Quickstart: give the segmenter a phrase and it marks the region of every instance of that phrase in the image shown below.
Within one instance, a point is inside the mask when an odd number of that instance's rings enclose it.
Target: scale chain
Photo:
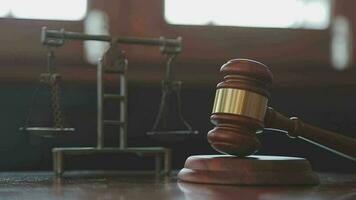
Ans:
[[[59,128],[63,128],[63,114],[61,109],[60,100],[60,88],[59,84],[57,80],[54,81],[50,83],[52,84],[50,85],[51,89],[51,93],[52,99],[51,97],[52,103],[52,110],[54,127]]]

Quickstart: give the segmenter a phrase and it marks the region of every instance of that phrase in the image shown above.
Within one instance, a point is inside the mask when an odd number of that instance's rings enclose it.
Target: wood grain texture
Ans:
[[[216,150],[222,153],[238,156],[247,156],[256,152],[260,145],[255,133],[257,131],[263,129],[264,125],[262,120],[240,115],[231,114],[229,113],[219,112],[217,113],[213,113],[211,117],[211,121],[216,127],[208,132],[208,140],[211,146]],[[263,64],[253,60],[245,59],[235,59],[227,61],[221,68],[220,71],[224,76],[224,80],[217,84],[217,89],[224,88],[231,88],[243,90],[256,93],[268,98],[270,95],[268,90],[269,86],[272,82],[273,76],[268,67]],[[237,105],[240,102],[236,102]]]
[[[183,169],[179,172],[178,176],[179,180],[189,182],[198,183],[202,183],[242,185],[315,185],[319,183],[317,175],[311,171],[311,167],[308,161],[302,158],[274,156],[251,156],[244,158],[239,158],[234,156],[222,155],[206,155],[202,156],[192,156],[188,158]]]
[[[295,117],[288,118],[281,114],[268,107],[265,118],[265,123],[266,127],[284,130],[287,131],[290,137],[297,137],[305,140],[323,148],[331,151],[341,155],[350,159],[356,161],[356,139],[351,138],[335,132],[322,129],[303,122],[303,121]]]
[[[94,171],[88,171],[74,172],[74,171],[61,178],[55,178],[51,172],[0,172],[0,198],[10,200],[20,199],[33,200],[62,199],[60,200],[92,200],[105,199],[136,200],[140,199],[169,200],[185,199],[190,200],[216,200],[221,199],[228,200],[232,199],[265,200],[281,200],[290,199],[297,200],[314,199],[333,200],[337,199],[348,200],[353,200],[356,196],[356,174],[339,174],[337,173],[319,174],[322,183],[316,187],[284,186],[263,187],[259,186],[240,187],[233,185],[199,184],[194,184],[186,182],[177,182],[176,176],[165,178],[155,178],[153,174],[134,172]]]
[[[356,140],[338,133],[321,129],[303,122],[299,119],[295,117],[290,118],[286,117],[270,108],[265,108],[266,113],[264,119],[255,119],[244,115],[224,112],[216,112],[212,114],[211,121],[216,127],[208,132],[208,140],[211,146],[216,150],[222,153],[243,157],[255,153],[258,149],[260,144],[255,135],[256,132],[260,131],[265,127],[282,130],[288,132],[288,136],[301,138],[316,145],[352,160],[356,160]],[[253,60],[243,59],[234,59],[229,61],[221,67],[220,71],[224,76],[223,81],[218,84],[216,88],[232,88],[255,92],[269,99],[269,87],[273,79],[273,75],[266,65]],[[244,101],[232,100],[237,104],[240,104]],[[222,102],[227,102],[231,104],[229,101],[219,101]],[[257,107],[262,105],[253,105]]]

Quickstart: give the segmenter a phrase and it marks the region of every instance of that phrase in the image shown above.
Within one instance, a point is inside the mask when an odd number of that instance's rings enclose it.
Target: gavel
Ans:
[[[267,104],[270,97],[269,89],[273,79],[273,75],[267,66],[259,62],[247,59],[233,59],[224,64],[219,71],[224,75],[224,80],[218,84],[211,119],[211,121],[216,127],[208,132],[208,141],[213,148],[221,153],[244,157],[255,153],[261,145],[256,134],[260,132],[265,128],[277,129],[286,131],[290,137],[296,138],[300,138],[326,149],[350,159],[356,161],[356,139],[344,136],[341,134],[319,128],[305,123],[296,117],[289,118],[284,116],[271,108]]]

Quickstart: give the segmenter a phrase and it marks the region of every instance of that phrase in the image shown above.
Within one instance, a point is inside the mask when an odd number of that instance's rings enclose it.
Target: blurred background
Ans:
[[[165,71],[165,57],[159,53],[159,47],[121,45],[128,58],[128,89],[129,97],[128,146],[163,146],[173,149],[173,168],[180,169],[189,155],[202,154],[217,154],[207,143],[206,134],[213,127],[209,120],[217,83],[223,79],[218,69],[227,61],[234,58],[247,58],[259,61],[269,66],[274,75],[270,105],[286,115],[299,117],[306,122],[356,138],[356,69],[355,52],[356,2],[349,0],[264,0],[153,0],[149,1],[135,0],[52,0],[0,0],[0,171],[23,170],[50,170],[52,164],[51,147],[92,146],[96,145],[96,62],[108,47],[106,43],[69,41],[55,51],[55,64],[63,79],[62,103],[68,122],[77,129],[75,134],[53,138],[44,138],[20,132],[31,106],[34,110],[32,114],[39,121],[46,121],[50,116],[50,100],[46,91],[38,92],[35,106],[31,102],[32,93],[38,85],[38,75],[46,70],[46,49],[40,42],[41,27],[46,26],[51,29],[97,34],[157,38],[161,36],[168,38],[183,37],[183,50],[172,65],[175,80],[182,80],[182,111],[185,118],[199,134],[190,136],[178,136],[168,141],[150,137],[145,133],[152,129],[161,98],[161,84]],[[258,154],[297,156],[308,158],[316,171],[348,172],[356,170],[355,163],[300,140],[292,140],[284,134],[266,131],[258,136],[263,145]],[[67,166],[74,169],[123,169],[127,170],[153,168],[151,159],[122,156],[106,155],[73,157]],[[105,129],[107,146],[115,146],[118,141],[117,129]],[[119,88],[118,81],[112,80],[109,86],[112,91]],[[114,113],[116,108],[112,106],[107,106],[106,114]]]

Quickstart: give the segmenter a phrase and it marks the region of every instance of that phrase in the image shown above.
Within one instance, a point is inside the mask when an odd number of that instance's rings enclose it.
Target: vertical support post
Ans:
[[[97,148],[102,148],[103,146],[104,135],[103,134],[103,73],[102,75],[103,71],[102,61],[100,60],[99,60],[97,68]]]
[[[123,123],[121,127],[120,125],[120,137],[119,135],[120,141],[120,148],[123,149],[127,147],[127,105],[128,98],[127,95],[127,86],[126,73],[126,69],[123,70],[125,70],[122,75],[121,73],[120,80],[120,94],[122,97],[123,98],[121,102],[120,100],[120,119]]]
[[[172,159],[171,150],[169,149],[165,149],[164,156],[164,174],[167,176],[169,176],[171,172],[171,163]]]
[[[162,159],[161,159],[162,157],[160,153],[156,153],[155,156],[155,174],[157,177],[160,176],[161,170],[161,165]]]
[[[53,161],[53,171],[56,176],[61,176],[63,172],[64,161],[63,160],[63,152],[59,151],[52,151]]]

